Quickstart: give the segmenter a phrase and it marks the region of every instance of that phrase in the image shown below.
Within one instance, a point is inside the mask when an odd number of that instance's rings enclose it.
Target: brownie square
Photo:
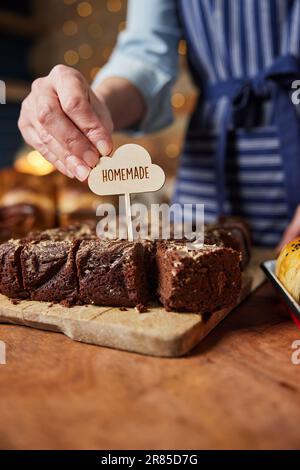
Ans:
[[[30,293],[30,299],[51,302],[62,302],[69,306],[77,302],[77,282],[75,260],[75,254],[79,242],[67,240],[63,241],[44,240],[37,242],[33,242],[26,244],[21,253],[21,263],[24,288]]]
[[[24,244],[19,240],[11,240],[0,245],[0,293],[11,298],[18,299],[24,299],[28,298],[28,294],[24,288],[23,283],[20,257]]]
[[[197,249],[189,250],[185,242],[176,241],[172,242],[158,242],[156,255],[158,279],[158,295],[161,302],[168,311],[172,310],[185,312],[211,313],[225,307],[233,306],[237,302],[241,289],[241,282],[240,257],[239,253],[229,248],[206,245]]]
[[[243,271],[248,264],[249,258],[245,250],[245,246],[243,240],[239,237],[240,233],[238,232],[237,234],[228,229],[215,225],[210,227],[206,228],[204,238],[204,243],[208,245],[215,245],[223,247],[231,248],[236,251],[240,253],[240,265]]]
[[[145,249],[141,243],[137,242],[101,240],[86,240],[81,242],[79,249],[76,256],[76,260],[79,288],[79,298],[84,303],[100,305],[128,307],[133,307],[139,304],[145,305],[149,299],[149,295],[146,268],[147,257],[145,255]]]

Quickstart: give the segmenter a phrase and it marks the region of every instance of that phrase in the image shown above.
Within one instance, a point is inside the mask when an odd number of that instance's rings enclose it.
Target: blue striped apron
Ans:
[[[283,232],[300,202],[300,131],[299,106],[295,106],[291,101],[292,82],[300,77],[300,0],[178,0],[179,15],[188,48],[188,58],[193,79],[202,91],[188,129],[176,186],[174,202],[185,203],[205,203],[205,221],[214,221],[220,213],[244,216],[252,227],[254,242],[259,245],[272,246],[278,243]]]

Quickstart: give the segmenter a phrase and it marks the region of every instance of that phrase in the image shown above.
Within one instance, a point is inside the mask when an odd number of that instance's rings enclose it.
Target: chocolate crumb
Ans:
[[[148,311],[147,307],[145,305],[141,304],[137,304],[135,307],[135,308],[138,313],[147,313]]]
[[[20,300],[18,299],[10,299],[12,304],[15,305],[16,305],[20,304]]]
[[[125,307],[120,307],[119,310],[122,311],[126,311],[129,310]]]

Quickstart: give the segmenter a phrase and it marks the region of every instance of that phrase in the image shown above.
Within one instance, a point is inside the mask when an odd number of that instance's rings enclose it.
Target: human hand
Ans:
[[[37,150],[62,173],[71,178],[75,177],[82,182],[88,178],[90,171],[98,162],[101,155],[110,155],[113,146],[112,141],[113,124],[110,112],[101,96],[96,96],[90,88],[82,74],[73,68],[57,64],[47,76],[33,81],[31,93],[23,101],[18,125],[25,141]]]
[[[286,229],[280,242],[276,249],[277,254],[281,253],[280,252],[286,244],[290,242],[300,235],[300,205],[299,205],[296,210],[293,218],[291,222]]]

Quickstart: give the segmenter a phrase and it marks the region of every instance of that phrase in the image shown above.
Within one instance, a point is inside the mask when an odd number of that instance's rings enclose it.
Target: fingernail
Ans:
[[[74,175],[70,170],[66,169],[67,175],[69,178],[74,179]]]
[[[78,162],[77,158],[75,156],[71,155],[67,157],[66,158],[65,162],[68,169],[70,171],[73,173],[74,172],[74,168],[77,166]]]
[[[89,170],[84,166],[82,165],[78,165],[75,170],[76,175],[79,180],[82,181],[86,180],[89,174]]]
[[[83,156],[83,160],[92,168],[96,166],[99,160],[99,155],[98,155],[94,152],[89,150],[85,152],[84,152]]]
[[[96,146],[102,156],[109,156],[112,150],[111,146],[105,141],[99,141]]]

